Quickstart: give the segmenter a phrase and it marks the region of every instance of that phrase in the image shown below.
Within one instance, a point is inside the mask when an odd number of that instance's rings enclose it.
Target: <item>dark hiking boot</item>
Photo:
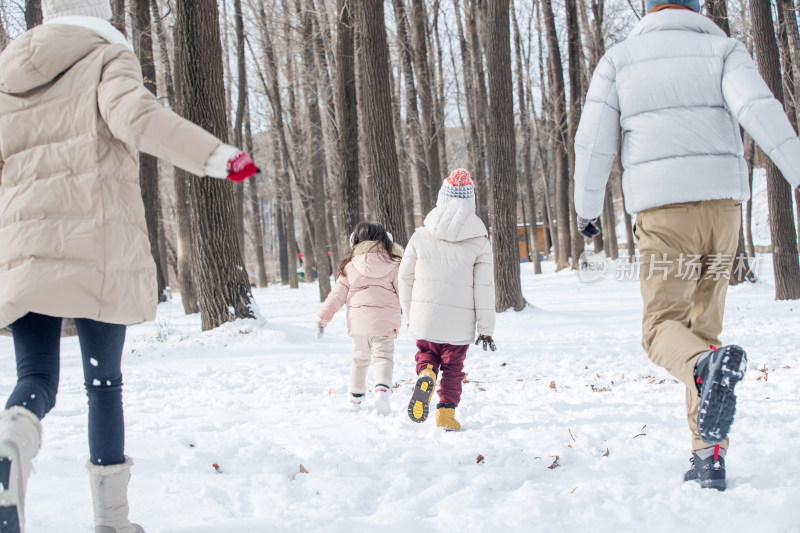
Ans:
[[[727,437],[734,418],[736,403],[736,397],[734,393],[734,387],[743,377],[745,373],[747,360],[745,351],[741,347],[734,345],[727,345],[703,354],[698,360],[695,367],[694,374],[700,400],[697,423],[700,439],[709,444],[719,444]]]
[[[436,385],[437,374],[433,369],[432,365],[428,364],[424,368],[420,370],[408,407],[408,414],[410,419],[415,422],[420,423],[425,421],[429,414],[429,404]]]
[[[691,459],[692,467],[684,476],[684,482],[695,481],[703,488],[710,488],[722,491],[726,490],[725,450],[721,450],[718,445],[713,447],[694,451]]]

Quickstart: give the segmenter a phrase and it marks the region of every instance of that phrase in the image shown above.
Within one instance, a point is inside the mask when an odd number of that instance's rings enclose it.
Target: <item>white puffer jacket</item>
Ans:
[[[668,9],[647,15],[636,25],[627,39],[607,52],[598,65],[592,79],[575,141],[575,204],[578,216],[591,219],[601,214],[606,183],[622,135],[621,160],[624,168],[623,185],[627,210],[632,214],[649,208],[683,202],[725,199],[744,201],[749,198],[748,176],[739,129],[740,123],[780,169],[794,188],[800,185],[800,142],[789,124],[783,108],[768,89],[743,45],[727,36],[709,19],[693,11]]]
[[[399,269],[399,293],[401,305],[412,338],[455,345],[472,344],[477,333],[493,336],[495,321],[493,260],[492,249],[484,224],[475,214],[474,199],[451,198],[443,201],[440,197],[439,205],[428,214],[423,225],[412,236],[405,250]]]

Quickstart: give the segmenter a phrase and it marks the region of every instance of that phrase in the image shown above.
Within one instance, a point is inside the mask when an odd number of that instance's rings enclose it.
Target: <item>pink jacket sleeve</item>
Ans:
[[[347,279],[344,275],[340,275],[334,287],[317,313],[318,318],[323,327],[326,327],[335,314],[346,302],[347,295],[349,291],[349,284]]]

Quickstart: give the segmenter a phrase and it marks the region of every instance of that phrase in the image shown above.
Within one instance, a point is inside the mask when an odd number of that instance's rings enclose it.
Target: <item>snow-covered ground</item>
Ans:
[[[350,349],[342,310],[319,343],[312,334],[318,292],[314,284],[294,290],[275,286],[255,293],[265,319],[236,322],[203,334],[198,316],[184,316],[179,301],[161,305],[156,322],[130,328],[124,358],[127,453],[136,459],[130,488],[131,516],[151,533],[429,531],[649,531],[800,532],[800,325],[800,302],[775,302],[770,264],[763,262],[761,283],[733,288],[729,293],[724,341],[741,343],[749,353],[750,369],[739,389],[739,406],[728,461],[729,490],[723,494],[681,482],[691,452],[684,412],[684,387],[648,360],[639,343],[641,305],[637,282],[609,280],[583,286],[570,271],[533,276],[530,265],[523,265],[523,290],[530,307],[498,316],[496,354],[471,347],[465,364],[468,377],[458,415],[465,429],[460,433],[439,433],[432,422],[413,424],[405,413],[412,385],[414,345],[403,330],[396,344],[394,411],[390,417],[376,416],[368,393],[366,409],[354,414],[344,408]],[[86,407],[76,338],[63,341],[62,378],[57,406],[44,421],[45,437],[28,493],[28,532],[92,532],[90,495],[87,478]],[[0,396],[6,397],[15,382],[11,339],[1,338],[0,349]]]

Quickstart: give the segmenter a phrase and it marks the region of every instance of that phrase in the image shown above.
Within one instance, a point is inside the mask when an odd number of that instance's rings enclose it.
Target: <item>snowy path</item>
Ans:
[[[392,416],[378,417],[370,405],[358,414],[344,410],[350,347],[341,311],[320,342],[314,340],[311,329],[318,304],[316,285],[294,290],[276,287],[255,293],[266,321],[241,321],[201,334],[198,316],[185,317],[178,302],[161,305],[157,322],[130,328],[124,357],[127,451],[135,460],[130,494],[132,515],[149,533],[315,531],[335,532],[482,531],[800,531],[800,456],[796,453],[800,432],[800,302],[774,302],[770,264],[763,264],[764,282],[729,291],[724,341],[741,343],[750,355],[749,373],[739,388],[739,408],[728,458],[729,490],[723,494],[680,483],[690,455],[683,403],[683,387],[649,361],[639,345],[640,303],[637,283],[609,280],[593,286],[580,285],[570,272],[533,277],[524,264],[523,289],[531,308],[498,316],[497,354],[471,348],[466,363],[468,379],[458,413],[464,432],[440,434],[431,420],[420,426],[409,421],[405,412],[413,374],[413,344],[402,331],[397,346]],[[76,339],[64,340],[59,402],[44,422],[45,440],[28,491],[28,532],[91,532],[91,503],[86,471],[85,402]],[[0,338],[0,396],[6,397],[13,385],[13,349],[9,338]]]

